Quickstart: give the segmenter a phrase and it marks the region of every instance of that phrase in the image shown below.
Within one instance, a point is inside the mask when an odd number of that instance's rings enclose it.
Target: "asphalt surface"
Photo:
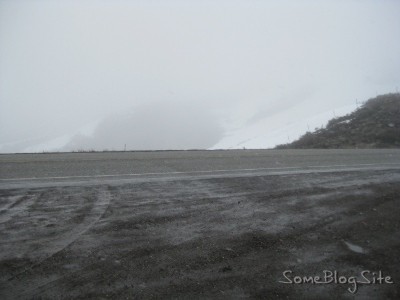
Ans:
[[[0,155],[0,299],[316,299],[400,299],[400,150],[244,150],[239,151],[185,151]],[[348,280],[344,283],[282,283],[298,276],[324,276],[324,271],[336,271]],[[356,277],[360,281],[363,270],[371,283],[350,283],[348,278]],[[377,283],[378,272],[390,277],[389,282]]]
[[[191,176],[201,176],[199,177],[250,174],[280,174],[294,172],[308,172],[364,169],[389,168],[398,168],[400,163],[400,151],[395,149],[341,150],[241,150],[219,151],[176,151],[81,153],[31,154],[8,154],[0,155],[0,188],[19,183],[16,187],[35,183],[52,184],[58,182],[69,183],[73,185],[89,181],[96,183],[103,180],[118,182],[128,178],[134,180],[152,177],[174,177],[187,178]]]

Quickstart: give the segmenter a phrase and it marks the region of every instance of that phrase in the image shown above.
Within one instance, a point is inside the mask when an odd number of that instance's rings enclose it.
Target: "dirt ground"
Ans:
[[[400,299],[400,170],[388,170],[267,176],[250,176],[193,180],[170,180],[121,184],[0,190],[0,299],[261,299]],[[288,284],[283,272],[290,271],[289,277],[293,281],[295,276],[324,276],[323,270],[338,272],[339,276],[354,277],[361,281],[361,271],[370,271],[370,280],[380,271],[394,283],[357,284],[358,291],[353,295],[348,289],[354,285],[348,283],[314,284],[310,283]]]

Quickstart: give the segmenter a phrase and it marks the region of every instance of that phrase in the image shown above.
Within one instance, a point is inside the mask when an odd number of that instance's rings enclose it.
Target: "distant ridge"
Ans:
[[[307,132],[297,140],[291,143],[276,146],[276,149],[289,149],[344,148],[400,148],[400,93],[380,95],[365,102],[357,109],[353,112],[344,116],[331,119],[328,123],[325,128],[320,128],[313,132]]]

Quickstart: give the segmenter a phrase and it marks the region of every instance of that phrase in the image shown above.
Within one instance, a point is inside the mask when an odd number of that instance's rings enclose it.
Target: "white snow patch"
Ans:
[[[240,149],[244,148],[249,149],[273,148],[277,145],[291,142],[297,139],[308,131],[313,131],[316,129],[326,125],[329,120],[336,116],[343,116],[353,111],[358,107],[355,105],[348,105],[334,110],[326,111],[310,117],[299,120],[296,120],[296,110],[286,111],[261,120],[256,123],[228,133],[225,137],[210,149]]]
[[[97,127],[101,120],[98,120],[87,124],[79,129],[73,133],[63,135],[38,144],[27,147],[20,152],[30,153],[45,152],[59,151],[69,144],[72,139],[78,134],[90,137],[91,135],[92,137]]]
[[[336,123],[338,124],[347,124],[352,120],[345,120],[343,121]]]
[[[43,152],[57,151],[67,144],[71,139],[73,135],[69,134],[70,135],[64,135],[40,144],[38,144],[25,148],[22,152],[30,153]]]
[[[350,250],[354,252],[362,254],[366,253],[366,251],[361,247],[357,245],[353,244],[349,242],[344,241],[345,244],[349,249]]]

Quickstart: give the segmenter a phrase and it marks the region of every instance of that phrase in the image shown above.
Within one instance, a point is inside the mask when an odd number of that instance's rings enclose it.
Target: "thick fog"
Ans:
[[[0,0],[0,152],[16,152],[50,150],[99,150],[144,149],[176,149],[211,148],[224,138],[244,128],[241,139],[246,140],[252,127],[267,132],[273,127],[280,127],[296,118],[306,118],[365,100],[378,94],[397,91],[400,87],[400,1],[171,1],[107,1],[40,1]]]
[[[140,106],[131,111],[110,116],[100,123],[91,137],[80,135],[75,136],[71,142],[64,148],[69,151],[98,149],[105,150],[114,150],[133,149],[137,150],[174,149],[206,149],[211,147],[221,139],[222,135],[222,128],[215,118],[206,108],[196,104],[176,103],[171,101],[148,104]]]

